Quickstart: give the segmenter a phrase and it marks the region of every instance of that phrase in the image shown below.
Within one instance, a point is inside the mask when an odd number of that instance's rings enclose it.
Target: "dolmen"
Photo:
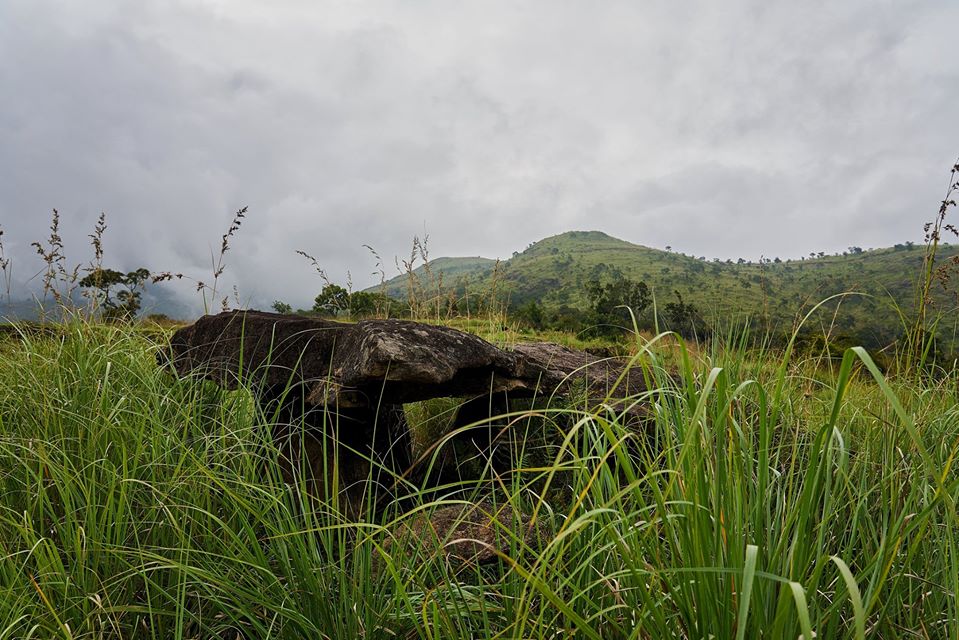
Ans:
[[[231,311],[205,317],[173,333],[167,362],[180,376],[201,376],[227,389],[249,388],[273,426],[273,436],[280,448],[285,479],[295,482],[304,471],[316,492],[328,499],[335,496],[346,510],[358,511],[364,500],[389,496],[398,479],[410,477],[413,467],[411,436],[403,411],[403,404],[448,396],[463,399],[453,427],[464,426],[509,411],[510,402],[517,398],[566,397],[577,392],[598,400],[631,399],[645,389],[640,370],[629,371],[622,362],[546,342],[520,343],[504,350],[474,335],[448,327],[394,319],[345,322],[256,311]]]

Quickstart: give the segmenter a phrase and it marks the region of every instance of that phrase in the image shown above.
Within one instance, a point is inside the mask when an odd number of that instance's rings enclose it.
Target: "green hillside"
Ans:
[[[430,260],[428,267],[421,265],[414,270],[414,274],[418,282],[426,284],[432,278],[439,284],[440,278],[444,286],[456,287],[466,281],[474,282],[485,278],[490,274],[496,261],[492,259],[477,256],[475,257],[442,257]],[[371,292],[381,292],[385,285],[387,295],[401,300],[407,296],[409,279],[405,273],[365,290]]]
[[[607,281],[620,276],[645,282],[653,291],[659,306],[675,300],[677,292],[709,319],[749,318],[768,320],[772,327],[791,327],[796,314],[837,293],[858,292],[842,299],[838,312],[833,302],[816,322],[831,322],[834,316],[841,331],[876,344],[888,342],[899,333],[900,323],[893,301],[906,309],[913,304],[914,285],[924,254],[923,246],[905,245],[868,251],[855,248],[843,255],[826,255],[797,260],[766,259],[762,263],[708,260],[641,246],[595,231],[572,231],[542,240],[515,254],[496,269],[497,288],[515,309],[533,301],[552,311],[565,307],[582,310],[587,306],[586,285],[591,280]],[[441,258],[430,263],[433,274],[444,273],[444,286],[476,291],[490,286],[494,262],[475,258]],[[936,305],[951,317],[957,301],[936,285]],[[387,282],[388,292],[399,299],[406,296],[408,278],[404,275]],[[959,253],[956,246],[946,246],[939,255],[943,258]],[[422,281],[426,274],[422,265],[415,273]],[[954,327],[947,327],[945,332],[951,336]]]

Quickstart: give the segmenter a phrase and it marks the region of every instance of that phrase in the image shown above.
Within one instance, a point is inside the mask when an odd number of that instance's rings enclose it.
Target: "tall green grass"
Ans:
[[[26,335],[0,343],[0,637],[9,638],[557,638],[959,638],[958,476],[952,468],[959,443],[959,389],[954,375],[934,382],[884,378],[862,350],[852,350],[832,369],[800,356],[748,349],[732,336],[701,352],[664,349],[662,337],[636,345],[633,367],[647,378],[649,391],[634,401],[649,406],[649,421],[633,428],[610,402],[566,406],[555,402],[507,417],[517,429],[535,425],[553,444],[542,452],[514,451],[515,470],[497,474],[490,465],[480,479],[428,491],[401,478],[399,502],[355,518],[339,513],[335,502],[310,498],[306,483],[284,484],[267,423],[247,392],[224,392],[204,382],[176,379],[155,365],[156,343],[133,330],[74,322],[58,338]],[[448,504],[483,497],[503,513],[533,518],[539,535],[523,537],[518,516],[505,517],[494,566],[456,563],[437,550],[442,540],[396,538],[403,525]]]

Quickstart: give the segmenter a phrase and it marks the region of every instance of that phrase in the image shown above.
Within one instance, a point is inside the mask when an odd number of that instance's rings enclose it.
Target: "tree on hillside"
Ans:
[[[93,299],[96,306],[103,310],[104,320],[127,320],[136,317],[141,307],[141,294],[146,282],[150,277],[150,273],[146,268],[141,268],[125,273],[111,269],[106,269],[98,267],[89,272],[79,283],[80,287],[88,290]]]
[[[605,334],[626,332],[633,328],[633,317],[630,312],[638,317],[651,303],[651,294],[645,282],[630,280],[620,275],[606,284],[594,279],[589,281],[586,288],[589,305],[590,322],[596,333]]]
[[[352,293],[349,297],[349,310],[351,317],[358,317],[374,315],[380,309],[385,307],[383,294],[363,291],[358,291]]]
[[[373,315],[382,309],[386,309],[388,300],[384,294],[361,291],[351,292],[340,286],[329,282],[316,297],[312,311],[321,315],[336,316],[346,315],[353,318]]]
[[[540,329],[544,328],[546,319],[545,312],[542,306],[534,300],[529,302],[518,309],[515,315],[516,318],[534,329]]]
[[[272,305],[272,309],[277,313],[284,314],[293,314],[293,307],[289,304],[279,300],[275,300]]]
[[[686,338],[705,338],[709,332],[709,328],[696,306],[684,301],[679,291],[674,291],[677,301],[667,303],[663,308],[663,318],[668,328]]]
[[[349,311],[349,292],[344,288],[338,285],[331,283],[327,283],[323,288],[320,294],[316,296],[312,310],[316,313],[324,315],[334,316]]]

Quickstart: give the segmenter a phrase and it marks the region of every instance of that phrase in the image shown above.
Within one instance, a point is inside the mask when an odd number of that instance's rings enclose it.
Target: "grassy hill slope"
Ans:
[[[413,272],[417,280],[422,283],[429,281],[431,276],[439,283],[440,279],[445,286],[454,287],[466,281],[478,281],[488,276],[496,262],[492,259],[476,256],[478,257],[441,257],[429,261],[428,266],[420,265]],[[385,286],[387,295],[401,300],[407,296],[409,281],[408,274],[402,274],[365,290],[371,292],[381,292]]]
[[[648,283],[660,306],[676,299],[677,293],[698,307],[706,318],[768,318],[771,326],[789,327],[800,312],[831,296],[847,292],[861,293],[843,298],[836,319],[844,332],[869,338],[876,343],[886,342],[897,334],[901,325],[894,305],[908,308],[913,304],[914,284],[925,252],[922,246],[905,246],[796,260],[752,262],[712,261],[641,246],[595,231],[573,231],[540,240],[496,267],[496,287],[514,309],[534,300],[549,311],[567,307],[583,309],[587,306],[586,285],[591,279],[607,280],[620,276]],[[479,291],[492,286],[493,261],[474,258],[441,258],[430,263],[434,277],[442,272],[444,288]],[[947,318],[955,316],[956,299],[935,285],[936,302]],[[386,282],[388,294],[401,298],[406,296],[408,277],[404,275]],[[819,321],[831,321],[837,303],[830,303]],[[944,257],[959,254],[959,247],[947,246],[940,255]],[[413,273],[423,283],[427,272],[422,266]],[[954,327],[945,327],[945,334],[954,334]]]

